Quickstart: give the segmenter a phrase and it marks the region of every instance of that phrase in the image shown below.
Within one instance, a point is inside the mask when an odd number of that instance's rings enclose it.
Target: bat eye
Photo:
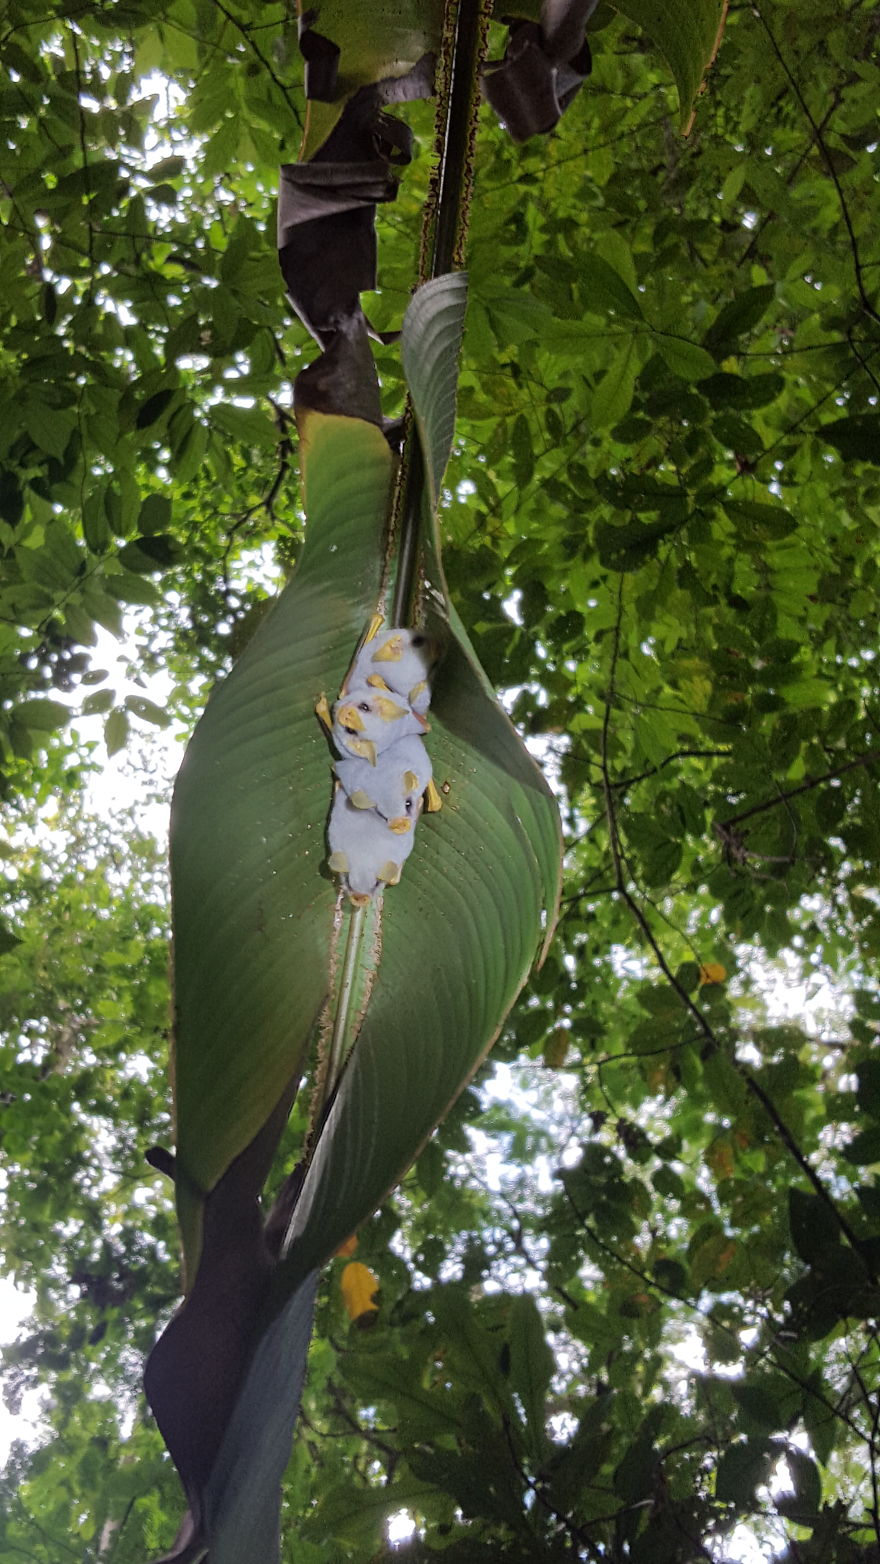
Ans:
[[[412,638],[412,645],[417,648],[418,648],[426,644],[427,639],[424,635],[416,634]]]
[[[407,798],[405,805],[405,810],[407,814],[411,814],[415,803],[411,798]]]
[[[358,708],[361,712],[370,713],[370,706],[368,702],[364,701],[359,703]]]

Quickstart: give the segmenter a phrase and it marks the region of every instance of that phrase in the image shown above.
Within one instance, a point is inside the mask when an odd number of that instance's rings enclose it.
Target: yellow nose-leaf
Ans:
[[[338,710],[337,721],[346,728],[355,730],[360,732],[364,731],[364,721],[354,705],[345,705]]]

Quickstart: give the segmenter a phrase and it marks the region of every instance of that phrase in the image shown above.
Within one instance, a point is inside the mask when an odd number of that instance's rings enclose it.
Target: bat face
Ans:
[[[430,700],[428,678],[439,657],[440,647],[436,639],[422,630],[408,629],[389,629],[367,641],[357,656],[350,678],[351,684],[363,682],[375,686],[383,686],[392,693],[405,697],[414,711],[421,714],[427,710]]]
[[[365,758],[346,758],[335,761],[334,770],[351,802],[358,808],[376,810],[389,824],[394,831],[402,834],[411,830],[421,810],[422,796],[431,781],[432,771],[430,759],[421,738],[410,735],[396,741],[377,755],[375,764],[371,766]]]
[[[396,832],[373,810],[358,809],[347,796],[343,788],[339,787],[335,794],[328,827],[328,840],[331,851],[329,864],[334,871],[344,876],[346,887],[353,900],[369,899],[385,884],[397,883],[404,862],[412,848],[413,838],[412,831],[402,834]]]
[[[375,648],[372,660],[376,663],[388,662],[399,663],[410,657],[419,662],[426,676],[439,658],[439,646],[436,640],[424,631],[416,629],[391,630],[384,635],[378,635],[372,644]]]
[[[375,757],[398,739],[413,733],[422,733],[425,728],[424,719],[416,715],[409,706],[390,694],[364,684],[353,690],[335,704],[333,711],[332,736],[340,752],[369,759],[375,765]]]
[[[337,703],[336,720],[351,734],[362,734],[376,721],[388,723],[407,716],[407,708],[393,700],[390,694],[385,696],[373,689],[366,692],[358,692],[361,698],[349,700],[343,704]]]

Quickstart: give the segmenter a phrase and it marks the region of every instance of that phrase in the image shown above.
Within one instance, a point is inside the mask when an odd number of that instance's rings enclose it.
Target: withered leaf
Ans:
[[[584,35],[585,26],[597,0],[544,0],[541,10],[541,22],[515,21],[511,23],[507,48],[503,61],[488,63],[483,72],[483,93],[516,141],[523,141],[534,135],[551,131],[575,96],[591,68],[591,52]]]

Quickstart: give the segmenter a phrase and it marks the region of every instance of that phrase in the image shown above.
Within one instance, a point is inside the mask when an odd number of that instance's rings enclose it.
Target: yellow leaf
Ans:
[[[710,962],[700,966],[700,976],[699,981],[701,986],[706,985],[721,984],[726,980],[727,972],[724,966],[716,962]]]
[[[735,1161],[733,1147],[729,1136],[722,1136],[715,1140],[705,1153],[705,1160],[716,1176],[721,1179],[733,1177],[735,1167]]]
[[[567,1056],[570,1040],[570,1033],[566,1028],[560,1027],[549,1036],[545,1043],[543,1053],[543,1061],[546,1067],[553,1069],[562,1069]]]
[[[378,1306],[375,1300],[379,1289],[379,1281],[368,1267],[360,1262],[354,1261],[346,1265],[341,1275],[340,1284],[346,1310],[352,1322],[362,1328],[369,1328],[376,1323],[378,1312]]]
[[[342,1243],[336,1251],[334,1257],[347,1258],[356,1252],[358,1245],[358,1239],[356,1235],[352,1235]]]
[[[716,1265],[716,1274],[719,1275],[726,1271],[734,1258],[737,1250],[737,1244],[732,1238],[719,1253]]]

